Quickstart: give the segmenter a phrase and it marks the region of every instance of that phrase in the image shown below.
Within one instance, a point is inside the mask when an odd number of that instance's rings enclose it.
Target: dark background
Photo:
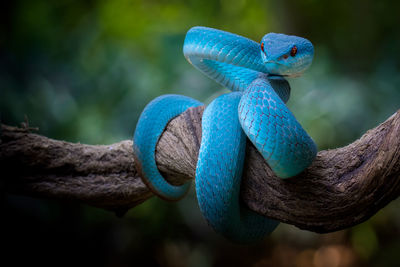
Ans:
[[[182,47],[186,31],[193,26],[202,25],[230,31],[259,41],[266,32],[280,32],[302,36],[312,41],[315,47],[315,62],[302,77],[291,79],[292,95],[288,105],[321,149],[335,148],[350,143],[397,111],[400,106],[400,57],[399,2],[384,0],[289,1],[221,0],[127,1],[18,0],[3,3],[0,19],[0,114],[2,123],[17,125],[27,116],[31,126],[39,126],[41,134],[57,139],[92,144],[108,144],[132,137],[136,122],[145,104],[158,95],[172,93],[188,95],[207,103],[224,90],[195,69],[183,58]],[[282,223],[273,234],[260,244],[246,247],[229,244],[209,228],[199,212],[193,190],[189,196],[178,203],[167,203],[154,198],[131,210],[121,219],[112,213],[76,203],[54,201],[2,194],[2,260],[11,260],[13,266],[26,261],[32,264],[123,266],[380,266],[398,266],[400,262],[400,203],[397,199],[366,222],[350,229],[323,235],[301,230]]]

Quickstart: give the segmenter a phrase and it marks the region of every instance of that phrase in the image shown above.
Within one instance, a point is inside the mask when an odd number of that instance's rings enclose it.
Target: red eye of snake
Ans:
[[[296,54],[297,52],[297,47],[295,46],[293,46],[291,50],[290,54],[293,58]]]
[[[264,43],[261,43],[261,49],[265,54],[264,49]]]

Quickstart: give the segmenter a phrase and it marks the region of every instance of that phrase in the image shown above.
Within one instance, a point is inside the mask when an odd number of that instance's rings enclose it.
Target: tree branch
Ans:
[[[330,232],[353,226],[366,220],[390,202],[400,196],[400,109],[382,124],[364,134],[360,139],[345,147],[319,152],[315,161],[306,171],[296,177],[285,180],[277,178],[254,147],[248,142],[241,194],[244,201],[250,208],[266,216],[305,229],[317,232]],[[110,145],[92,145],[76,144],[54,140],[32,133],[27,129],[2,125],[0,145],[0,169],[2,173],[2,186],[6,192],[55,199],[67,199],[114,211],[120,214],[150,198],[152,194],[141,181],[134,165],[131,141],[124,141]],[[201,117],[204,107],[199,107],[188,110],[169,123],[157,146],[156,159],[159,169],[172,184],[179,184],[194,178],[196,164],[201,135]]]

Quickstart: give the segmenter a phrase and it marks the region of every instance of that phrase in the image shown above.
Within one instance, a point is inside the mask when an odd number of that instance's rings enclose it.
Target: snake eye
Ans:
[[[297,52],[297,47],[295,46],[293,46],[291,50],[290,54],[293,58],[296,54]]]
[[[261,49],[265,54],[264,47],[264,43],[261,43]]]

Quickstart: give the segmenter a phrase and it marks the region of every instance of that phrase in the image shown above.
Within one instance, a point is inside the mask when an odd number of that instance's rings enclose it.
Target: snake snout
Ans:
[[[286,34],[269,33],[262,38],[261,45],[261,57],[268,73],[285,76],[298,76],[304,72],[311,64],[313,58],[314,50],[312,43],[308,40],[301,37],[285,35]]]

